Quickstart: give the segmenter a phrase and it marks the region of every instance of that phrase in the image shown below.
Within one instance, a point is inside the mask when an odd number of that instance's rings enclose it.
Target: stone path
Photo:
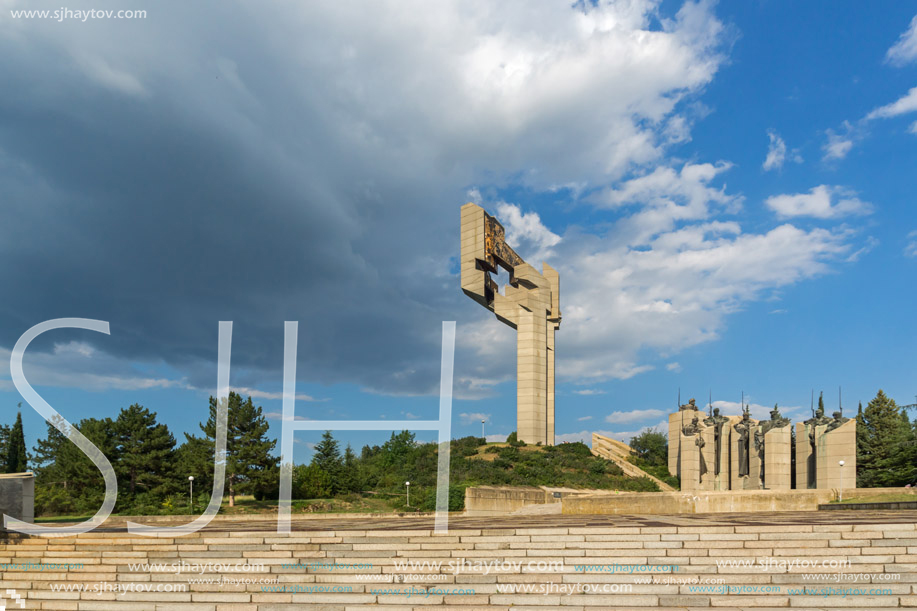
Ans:
[[[829,524],[872,524],[917,523],[917,510],[899,511],[792,512],[782,512],[762,514],[736,513],[665,515],[530,515],[467,517],[460,515],[449,516],[449,530],[471,530],[485,528],[634,527],[824,525]],[[325,516],[321,518],[293,517],[291,521],[292,530],[296,532],[338,530],[400,530],[433,529],[435,519],[431,516],[394,516],[352,517],[342,514],[338,517]],[[215,519],[204,531],[223,532],[257,532],[276,531],[276,516],[253,516],[250,520],[234,517],[230,520]],[[95,531],[113,533],[126,532],[125,522],[129,520],[143,523],[143,518],[126,518],[114,517]],[[192,518],[177,516],[173,519],[154,522],[158,527],[187,523]]]

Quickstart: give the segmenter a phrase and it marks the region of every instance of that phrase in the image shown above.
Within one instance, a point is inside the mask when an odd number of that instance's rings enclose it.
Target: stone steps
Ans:
[[[68,538],[10,537],[0,544],[0,597],[12,589],[23,598],[24,608],[63,611],[271,611],[300,608],[344,611],[357,608],[466,610],[486,608],[505,609],[738,609],[777,608],[812,609],[917,607],[917,531],[914,524],[875,524],[739,526],[596,527],[456,529],[441,537],[426,529],[296,531],[286,536],[267,531],[204,531],[186,537],[154,539],[119,533],[92,533]],[[805,595],[797,589],[848,588],[848,594]],[[833,581],[838,563],[845,563],[840,576],[863,576],[856,580]],[[853,595],[850,589],[887,589],[881,594]],[[21,608],[6,595],[6,609]],[[663,572],[647,572],[648,567],[670,566]],[[828,568],[808,568],[810,562],[827,563]],[[803,575],[823,573],[830,576],[812,580]],[[437,568],[415,565],[421,562],[440,562]],[[411,561],[415,567],[399,568],[398,563]],[[141,565],[168,565],[153,571]],[[6,569],[4,564],[34,564]],[[636,583],[649,577],[656,583]],[[186,565],[180,574],[173,565]],[[224,583],[201,583],[222,578]],[[231,583],[244,578],[253,583]]]

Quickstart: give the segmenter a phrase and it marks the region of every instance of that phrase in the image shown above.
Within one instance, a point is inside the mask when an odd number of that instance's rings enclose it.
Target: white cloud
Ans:
[[[647,426],[635,431],[614,431],[602,430],[594,431],[600,435],[621,441],[625,443],[629,443],[630,439],[638,435],[647,430],[653,429],[663,432],[667,432],[668,424],[667,420],[663,420],[652,426]],[[584,430],[572,433],[557,434],[554,441],[558,444],[564,442],[575,442],[580,441],[591,447],[592,435],[593,431],[589,431]]]
[[[605,417],[605,421],[612,424],[636,422],[650,418],[656,418],[665,415],[664,410],[654,409],[646,409],[644,410],[635,410],[623,412],[615,412]]]
[[[147,390],[172,388],[193,389],[184,379],[174,379],[141,375],[130,365],[123,360],[81,342],[56,343],[51,352],[42,352],[34,348],[30,349],[23,357],[23,368],[28,382],[35,387],[44,386],[67,388],[77,388],[97,392],[111,390]],[[9,363],[11,350],[0,347],[0,362]]]
[[[578,421],[587,421],[592,419],[594,417],[590,416],[585,416],[577,418]]]
[[[817,228],[807,231],[786,223],[761,234],[744,234],[736,222],[709,221],[693,223],[658,235],[639,247],[628,246],[629,235],[620,235],[619,226],[629,223],[626,216],[605,235],[591,235],[572,227],[558,248],[558,267],[561,279],[564,320],[557,338],[558,352],[565,355],[557,363],[559,377],[593,383],[611,378],[626,379],[653,367],[639,360],[639,353],[649,350],[670,356],[682,349],[717,338],[728,314],[774,290],[823,273],[849,253],[848,231]]]
[[[497,217],[506,228],[507,240],[521,256],[534,267],[538,268],[538,262],[551,256],[551,248],[561,241],[561,237],[555,234],[542,224],[540,216],[534,212],[523,213],[517,205],[501,202],[496,205]]]
[[[845,258],[845,262],[852,263],[857,261],[865,254],[870,252],[879,244],[879,240],[873,236],[867,236],[865,243],[863,246]]]
[[[460,413],[459,417],[463,425],[480,424],[481,420],[490,421],[491,416],[490,414],[476,413]]]
[[[592,431],[581,430],[583,431],[573,433],[555,434],[555,444],[567,443],[582,442],[591,447]],[[601,434],[605,434],[601,431],[595,431]]]
[[[273,400],[283,400],[283,392],[277,392],[263,391],[256,389],[245,387],[232,387],[232,391],[244,397],[250,397],[254,399]],[[295,395],[296,400],[310,402],[319,402],[326,401],[329,399],[318,399],[307,394],[301,393]]]
[[[866,127],[870,121],[878,119],[887,119],[917,111],[917,87],[913,87],[903,96],[894,102],[874,109],[854,124],[849,121],[843,121],[841,132],[830,129],[826,130],[827,141],[823,146],[823,161],[833,161],[842,159],[846,157],[856,142],[863,139],[866,135]],[[907,130],[913,133],[917,133],[917,122]]]
[[[769,146],[767,155],[762,167],[765,171],[776,169],[782,169],[785,162],[788,159],[795,163],[802,163],[803,159],[799,153],[798,149],[788,150],[784,140],[773,130],[768,130]]]
[[[917,60],[917,15],[911,21],[907,30],[901,34],[899,40],[887,51],[886,60],[893,65],[902,66],[910,62]]]
[[[904,255],[911,257],[917,257],[917,230],[910,232],[907,236],[908,242],[904,250]]]
[[[913,87],[903,96],[894,102],[884,106],[875,109],[866,115],[866,120],[871,120],[879,118],[892,118],[900,115],[917,111],[917,87]]]
[[[677,362],[671,362],[666,364],[666,369],[669,371],[677,373],[681,371],[682,369],[681,365]]]
[[[917,121],[913,122],[915,123],[912,123],[908,130],[911,134],[917,135]]]
[[[137,97],[146,94],[146,90],[136,75],[130,73],[126,70],[113,67],[107,60],[100,56],[83,53],[76,53],[73,58],[74,62],[84,74],[99,85],[117,92]]]
[[[752,402],[747,394],[745,398],[746,403],[749,407],[750,414],[753,419],[760,420],[770,419],[770,413],[774,406],[772,405],[764,405]],[[720,408],[722,416],[742,416],[743,410],[740,402],[736,402],[717,400],[712,403],[713,408]],[[780,405],[779,408],[781,415],[794,419],[799,419],[800,416],[805,415],[808,409],[800,406],[790,406]]]
[[[841,187],[835,186],[820,185],[812,189],[809,193],[789,194],[776,195],[768,198],[765,203],[770,208],[781,218],[788,218],[806,216],[824,219],[836,218],[844,216],[869,214],[872,209],[871,205],[860,200],[851,192]]]
[[[486,441],[489,443],[504,443],[509,435],[507,434],[490,434],[485,436]]]
[[[787,148],[785,142],[779,135],[772,131],[768,132],[769,142],[769,148],[764,162],[762,166],[765,171],[782,168],[786,158]]]
[[[826,130],[827,142],[822,148],[823,152],[822,160],[827,161],[839,160],[845,158],[852,148],[856,137],[854,126],[849,121],[845,121],[842,125],[844,131],[841,133],[831,129]]]
[[[282,412],[274,411],[264,413],[266,419],[283,421],[284,420]],[[287,419],[287,421],[308,421],[314,419],[296,415],[291,419]]]
[[[589,396],[602,395],[606,394],[606,391],[598,389],[585,389],[581,390],[577,390],[573,391],[575,395],[576,394],[584,396]]]

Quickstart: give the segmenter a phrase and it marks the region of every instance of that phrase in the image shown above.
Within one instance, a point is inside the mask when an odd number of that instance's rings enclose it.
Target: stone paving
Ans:
[[[625,527],[708,526],[762,526],[789,525],[917,523],[917,510],[889,511],[873,510],[869,511],[819,512],[783,512],[763,514],[743,513],[729,513],[662,515],[527,515],[468,517],[459,514],[450,516],[449,530],[461,530],[487,528]],[[352,517],[342,513],[339,517],[326,516],[315,518],[294,516],[291,521],[292,531],[329,530],[365,530],[370,523],[372,530],[394,530],[433,529],[434,519],[432,515],[416,516],[392,516]],[[276,531],[276,516],[254,516],[250,519],[235,515],[232,520],[215,519],[204,531],[228,531],[251,532]],[[109,519],[97,532],[126,532],[125,522],[129,520],[143,523],[143,518],[116,518]],[[187,523],[192,518],[179,516],[169,520],[156,521],[155,525],[176,525]]]
[[[529,611],[608,609],[741,610],[784,608],[815,610],[917,608],[917,511],[849,511],[796,513],[629,516],[568,516],[452,517],[448,534],[434,535],[432,517],[305,517],[292,520],[293,533],[280,536],[272,519],[216,519],[206,530],[184,537],[148,538],[127,534],[121,517],[88,534],[58,538],[0,536],[0,608],[63,611],[277,611],[288,609],[347,611],[360,609],[470,611],[478,609]]]

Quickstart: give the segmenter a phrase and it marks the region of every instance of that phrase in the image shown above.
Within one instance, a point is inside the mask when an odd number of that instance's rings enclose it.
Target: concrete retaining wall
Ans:
[[[0,514],[9,516],[30,523],[34,522],[34,475],[30,472],[25,473],[0,474]]]
[[[506,515],[520,510],[528,506],[560,503],[569,496],[592,494],[602,492],[598,490],[586,490],[546,486],[538,487],[481,486],[467,488],[465,495],[465,515],[473,516]]]
[[[573,496],[563,499],[562,513],[567,514],[671,514],[800,511],[817,511],[818,506],[837,499],[837,490],[812,489],[806,490],[773,491],[765,490],[706,492],[699,491],[691,492],[629,493],[613,494],[605,493]],[[863,498],[876,497],[893,493],[908,493],[917,495],[917,489],[888,488],[845,490],[845,498]]]

